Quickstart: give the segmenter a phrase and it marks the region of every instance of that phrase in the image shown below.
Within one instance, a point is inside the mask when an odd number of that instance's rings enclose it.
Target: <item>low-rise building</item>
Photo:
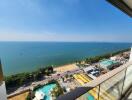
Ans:
[[[86,72],[90,70],[94,69],[95,66],[89,66],[82,69],[84,70],[82,71]]]
[[[110,56],[110,60],[116,60],[120,57],[116,56],[112,56],[111,58]]]
[[[108,70],[112,69],[120,65],[121,64],[117,61],[112,60],[108,59],[104,59],[106,60],[103,60],[99,63],[100,67]]]

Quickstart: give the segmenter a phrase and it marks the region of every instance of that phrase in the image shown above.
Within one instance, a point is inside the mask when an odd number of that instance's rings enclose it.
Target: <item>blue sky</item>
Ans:
[[[130,17],[123,13],[121,11],[114,7],[104,0],[0,0],[0,41],[89,41],[110,42],[132,42],[132,20]]]

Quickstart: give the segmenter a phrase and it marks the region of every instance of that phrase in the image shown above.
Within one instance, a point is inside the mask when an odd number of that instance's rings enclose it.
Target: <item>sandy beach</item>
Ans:
[[[30,92],[26,92],[22,93],[19,95],[13,96],[15,97],[8,98],[8,100],[25,100],[29,93]]]
[[[77,67],[75,63],[72,64],[69,64],[57,67],[54,68],[54,72],[55,71],[58,73],[63,73],[64,72],[73,70],[78,69],[78,65]]]

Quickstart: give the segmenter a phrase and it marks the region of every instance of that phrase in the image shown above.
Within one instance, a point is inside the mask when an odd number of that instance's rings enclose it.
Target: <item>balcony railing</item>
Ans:
[[[57,98],[57,100],[116,100],[121,99],[131,85],[132,83],[132,62],[129,62],[125,64],[101,76],[94,80],[93,80],[81,87],[79,87],[72,91]]]

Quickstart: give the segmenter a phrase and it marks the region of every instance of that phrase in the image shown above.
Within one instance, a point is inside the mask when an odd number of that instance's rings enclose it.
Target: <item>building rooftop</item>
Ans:
[[[102,60],[100,63],[101,68],[102,67],[106,67],[107,68],[113,65],[118,64],[118,62],[113,60],[108,59],[104,59],[106,60]]]
[[[83,69],[85,72],[86,72],[90,70],[94,69],[94,66],[89,66]]]

